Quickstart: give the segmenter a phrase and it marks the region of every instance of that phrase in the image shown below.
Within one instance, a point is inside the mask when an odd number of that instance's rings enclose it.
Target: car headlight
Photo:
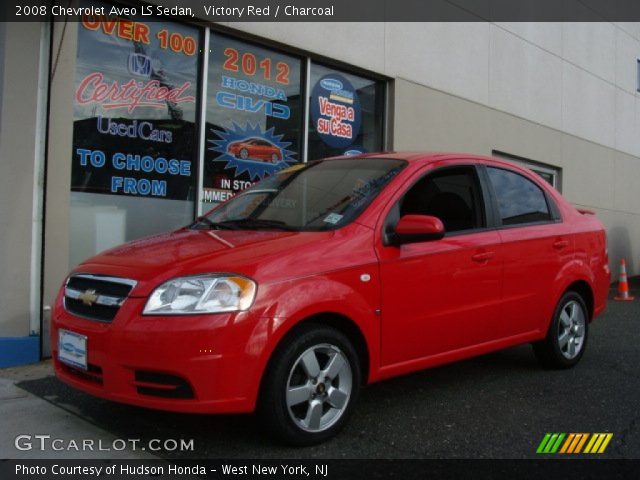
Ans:
[[[182,277],[171,279],[155,289],[146,304],[142,314],[155,315],[174,315],[195,314],[229,312],[247,310],[251,305],[254,299],[256,291],[256,283],[249,279],[239,276],[200,275],[198,276]]]

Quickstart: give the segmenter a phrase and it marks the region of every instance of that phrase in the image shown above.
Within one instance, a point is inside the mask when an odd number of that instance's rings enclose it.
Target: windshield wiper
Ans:
[[[282,221],[276,220],[246,218],[241,219],[229,220],[221,222],[215,224],[232,229],[275,229],[279,230],[292,231],[296,229]]]
[[[192,226],[192,228],[196,228],[199,226],[205,226],[211,229],[220,229],[231,230],[235,228],[224,224],[224,222],[218,223],[220,222],[215,222],[211,220],[206,216],[202,216],[197,218],[196,222]]]

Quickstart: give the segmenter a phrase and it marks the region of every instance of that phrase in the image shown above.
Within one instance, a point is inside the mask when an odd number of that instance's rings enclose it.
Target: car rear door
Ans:
[[[486,166],[487,181],[491,188],[498,225],[498,231],[503,244],[503,256],[504,268],[502,328],[506,335],[517,335],[546,330],[555,307],[554,286],[561,268],[574,257],[573,238],[568,227],[562,220],[558,209],[553,200],[533,178],[533,173],[528,177],[524,173],[505,168]]]
[[[490,227],[492,209],[487,207],[488,196],[482,188],[477,168],[472,165],[457,164],[443,161],[435,165],[427,174],[417,175],[410,186],[393,200],[381,230],[391,231],[401,216],[409,214],[433,215],[439,217],[445,225],[446,235],[440,240],[394,246],[385,245],[384,238],[376,242],[382,282],[382,328],[381,362],[383,367],[410,362],[494,340],[503,334],[499,331],[502,272],[502,255],[499,233]]]

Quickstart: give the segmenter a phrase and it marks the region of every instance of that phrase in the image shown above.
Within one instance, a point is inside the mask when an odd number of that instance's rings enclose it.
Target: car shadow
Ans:
[[[485,355],[468,360],[398,377],[368,386],[362,390],[354,416],[344,432],[333,440],[315,447],[294,448],[276,443],[261,430],[254,415],[217,415],[185,414],[152,410],[116,403],[93,397],[67,386],[53,376],[20,382],[19,387],[60,407],[109,432],[119,438],[141,440],[143,445],[151,439],[194,439],[194,451],[162,451],[153,453],[166,459],[193,458],[337,458],[374,455],[378,452],[388,453],[388,447],[382,440],[375,440],[365,449],[352,447],[354,438],[366,437],[371,429],[371,422],[380,417],[380,405],[388,409],[388,415],[392,420],[395,412],[415,411],[415,405],[431,406],[437,410],[445,403],[447,410],[461,408],[464,401],[478,388],[481,394],[488,386],[505,378],[524,377],[541,372],[529,346],[522,346]]]

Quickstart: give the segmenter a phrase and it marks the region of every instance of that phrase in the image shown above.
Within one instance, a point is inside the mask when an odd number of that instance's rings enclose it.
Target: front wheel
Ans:
[[[269,364],[263,383],[258,409],[259,416],[265,428],[289,444],[302,446],[322,442],[334,436],[347,422],[358,394],[361,380],[360,368],[356,352],[348,338],[339,331],[329,327],[318,325],[307,325],[296,331],[294,336],[288,336],[277,350]]]
[[[557,306],[549,330],[545,339],[533,344],[534,351],[538,359],[546,368],[570,368],[578,363],[585,351],[588,334],[588,311],[582,297],[575,292],[571,291],[564,294]]]

